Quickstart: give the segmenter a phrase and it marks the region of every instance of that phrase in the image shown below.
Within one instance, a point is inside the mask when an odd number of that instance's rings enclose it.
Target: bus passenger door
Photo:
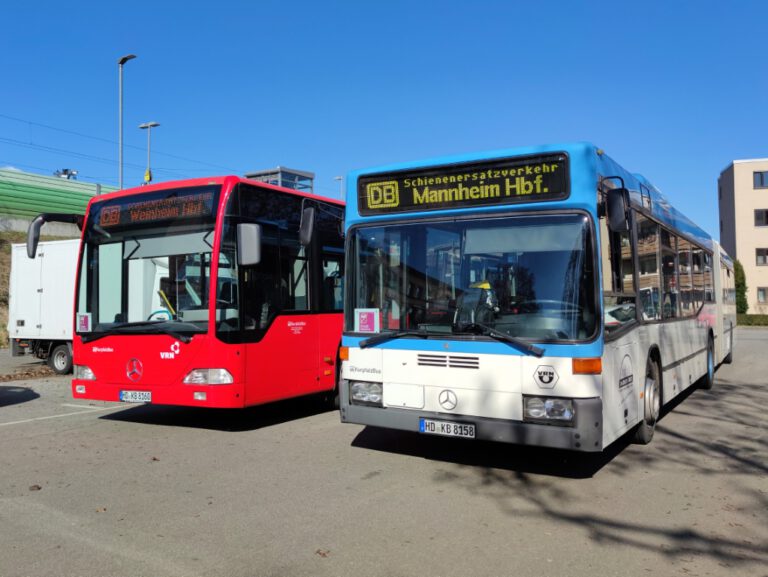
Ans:
[[[246,404],[257,404],[310,393],[317,390],[318,376],[317,324],[309,310],[308,260],[297,239],[280,233],[275,227],[263,227],[261,262],[257,265],[243,270],[243,331],[246,357],[245,364]]]

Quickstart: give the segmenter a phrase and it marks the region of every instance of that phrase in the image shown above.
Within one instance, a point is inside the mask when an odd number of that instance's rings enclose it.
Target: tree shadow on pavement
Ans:
[[[134,406],[125,410],[103,415],[100,419],[112,421],[128,422],[147,425],[158,425],[176,427],[185,427],[230,432],[245,432],[315,416],[329,410],[320,397],[311,396],[292,399],[244,409],[218,409],[157,405],[150,404]]]
[[[40,395],[30,388],[14,386],[0,386],[0,407],[4,407],[28,402],[40,397]]]
[[[633,447],[626,435],[600,454],[580,454],[543,449],[422,436],[416,433],[366,428],[353,441],[354,446],[441,461],[448,465],[435,467],[430,480],[437,485],[444,484],[493,500],[501,511],[515,520],[544,518],[558,526],[573,526],[585,532],[589,541],[602,545],[626,547],[662,556],[674,563],[713,563],[723,568],[768,567],[768,553],[765,514],[768,509],[768,447],[764,411],[767,398],[764,386],[717,380],[714,390],[691,389],[665,408],[664,417],[658,424],[654,440],[649,446]],[[666,493],[672,510],[655,516],[649,503]],[[583,479],[600,476],[600,484],[584,485]],[[688,494],[694,495],[698,509],[692,514]],[[717,484],[728,488],[709,494]],[[767,575],[763,569],[752,574]]]

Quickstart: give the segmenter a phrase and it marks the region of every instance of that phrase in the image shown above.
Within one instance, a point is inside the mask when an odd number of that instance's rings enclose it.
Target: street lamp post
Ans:
[[[119,68],[119,127],[118,150],[119,178],[119,189],[123,189],[123,67],[126,62],[137,57],[131,53],[122,57],[118,60]]]
[[[336,176],[335,175],[334,180],[339,182],[339,195],[341,200],[343,201],[345,200],[344,195],[344,181],[342,176]]]
[[[144,178],[144,183],[148,184],[152,181],[152,176],[150,166],[151,131],[152,128],[160,126],[160,124],[153,121],[140,124],[138,128],[147,130],[147,167]]]

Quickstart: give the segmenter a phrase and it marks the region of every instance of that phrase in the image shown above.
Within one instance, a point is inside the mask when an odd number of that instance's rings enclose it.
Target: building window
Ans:
[[[764,266],[768,265],[768,248],[757,248],[756,251],[756,264],[759,266]]]
[[[756,171],[753,173],[754,177],[754,189],[763,188],[768,188],[768,171]]]
[[[763,227],[768,226],[768,209],[757,209],[754,211],[755,217],[755,227]]]
[[[768,303],[768,287],[758,287],[757,290],[757,297],[758,303]]]

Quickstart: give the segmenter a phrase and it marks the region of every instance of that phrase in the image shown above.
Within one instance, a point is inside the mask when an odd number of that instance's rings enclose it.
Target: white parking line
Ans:
[[[84,410],[57,415],[53,415],[33,418],[23,420],[1,423],[0,426],[5,426],[28,423],[38,421],[79,415],[96,412],[119,409],[122,406],[116,406],[100,408],[89,408],[81,406]],[[65,406],[75,406],[73,405],[62,405]]]
[[[66,403],[62,403],[61,406],[66,407],[74,408],[83,409],[91,411],[96,410],[104,410],[108,408],[124,407],[126,403],[116,404],[109,407],[94,407],[91,405],[86,405]]]

